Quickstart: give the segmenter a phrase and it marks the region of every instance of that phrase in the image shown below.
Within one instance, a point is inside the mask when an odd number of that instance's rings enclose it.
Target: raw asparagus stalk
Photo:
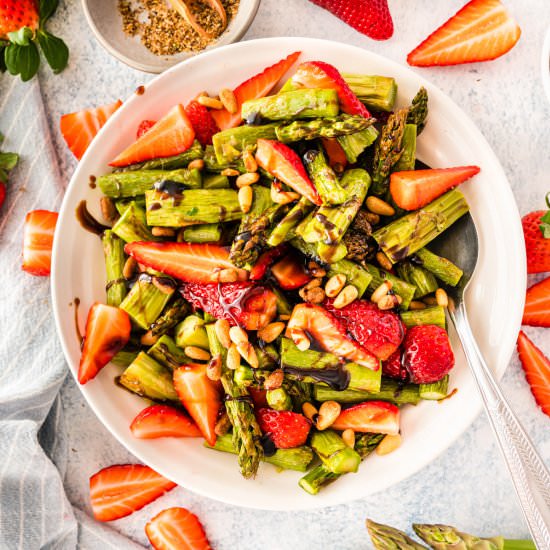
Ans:
[[[147,170],[172,170],[185,167],[192,161],[203,157],[203,149],[198,140],[195,140],[190,148],[178,155],[150,160],[145,162],[131,165],[117,170],[119,172],[124,171]]]
[[[192,226],[184,229],[183,234],[183,239],[185,242],[196,243],[207,243],[220,241],[222,237],[222,227],[220,223],[213,223],[211,224],[205,224]]]
[[[115,201],[115,206],[119,214],[119,215],[123,215],[127,208],[134,202],[138,206],[145,211],[145,197],[146,196],[142,195],[137,197],[127,198],[120,199]]]
[[[396,269],[398,274],[402,279],[416,287],[414,298],[420,298],[436,291],[439,286],[435,277],[432,273],[420,266],[415,265],[411,262],[405,261],[398,264]]]
[[[203,183],[202,185],[204,189],[222,189],[229,188],[230,186],[229,178],[227,176],[219,174],[207,174],[203,179]]]
[[[142,274],[135,283],[119,307],[128,313],[134,323],[147,331],[158,318],[173,294],[175,285],[170,292],[164,292],[170,287],[167,285],[162,285],[163,289],[158,288],[153,281],[154,278],[147,274]]]
[[[336,474],[342,474],[350,472],[357,472],[361,459],[357,452],[346,445],[340,436],[333,430],[328,429],[323,431],[315,431],[311,436],[311,446],[328,470]]]
[[[384,76],[343,73],[342,75],[356,96],[371,109],[388,112],[393,110],[397,93],[397,85],[394,78]]]
[[[241,157],[243,151],[248,148],[253,149],[256,145],[258,139],[276,139],[276,124],[268,124],[260,126],[241,126],[221,131],[214,135],[212,140],[217,161],[220,164],[230,163],[235,161]]]
[[[135,359],[126,369],[117,381],[121,385],[132,392],[144,397],[154,400],[161,401],[169,401],[180,402],[173,385],[172,376],[171,372],[144,352],[140,352]]]
[[[292,403],[291,397],[283,387],[266,391],[266,399],[269,406],[273,409],[278,411],[291,410],[293,406]]]
[[[159,239],[152,234],[150,229],[147,224],[146,215],[145,210],[140,207],[136,202],[131,202],[124,212],[114,225],[111,231],[126,242],[143,241],[158,241]]]
[[[443,257],[437,255],[425,248],[422,248],[414,254],[414,261],[435,275],[441,281],[451,286],[456,286],[459,282],[463,274],[463,271],[449,260]]]
[[[356,163],[359,156],[363,151],[375,142],[378,136],[378,131],[373,125],[361,131],[353,134],[341,136],[337,138],[338,143],[340,144],[346,155],[347,160],[352,164]]]
[[[419,210],[406,215],[377,230],[373,235],[381,249],[393,264],[418,251],[449,227],[470,209],[462,193],[457,189],[453,189]]]
[[[417,125],[407,123],[404,130],[402,144],[402,153],[400,158],[394,165],[392,169],[393,172],[415,170],[416,154],[416,147]]]
[[[401,109],[390,115],[386,124],[383,128],[375,149],[372,178],[373,182],[372,192],[378,196],[385,196],[388,190],[389,182],[389,177],[392,166],[398,161],[402,153],[402,140],[407,117],[408,109]]]
[[[107,304],[118,307],[126,295],[126,281],[123,275],[123,269],[126,258],[124,252],[124,241],[110,230],[106,230],[103,234],[102,241],[105,259],[107,285],[106,283]]]
[[[310,447],[304,446],[287,449],[277,449],[274,455],[268,456],[263,456],[261,460],[282,469],[305,472],[313,459],[313,453]],[[209,446],[206,442],[205,445],[209,448],[223,452],[238,454],[234,446],[231,433],[218,437],[214,446]]]
[[[267,245],[271,247],[277,246],[286,240],[291,236],[292,229],[293,229],[313,210],[314,206],[306,197],[302,197],[282,219],[277,224],[273,229],[267,240]]]
[[[298,90],[285,92],[246,101],[241,106],[241,117],[251,125],[257,120],[286,120],[305,119],[321,117],[333,117],[338,115],[339,111],[338,93],[332,89],[311,89],[306,88]]]
[[[367,271],[357,264],[349,260],[343,259],[338,262],[331,264],[327,274],[329,278],[337,274],[344,274],[346,277],[346,284],[353,284],[357,289],[359,294],[359,298],[363,296],[373,278],[373,276]]]
[[[152,323],[150,328],[152,335],[156,337],[161,336],[177,325],[189,312],[190,308],[186,301],[181,298],[177,298],[156,320],[154,323]]]
[[[416,125],[418,135],[424,129],[428,112],[428,95],[427,90],[423,87],[421,87],[413,99],[411,104],[407,118],[407,123]]]
[[[114,365],[125,367],[129,366],[135,359],[139,353],[139,350],[130,348],[124,348],[116,354],[111,361]]]
[[[325,204],[342,204],[348,197],[346,192],[340,184],[336,175],[333,170],[328,164],[321,148],[308,150],[304,156],[306,168],[320,196]]]
[[[408,309],[416,291],[416,287],[388,272],[371,264],[365,263],[364,266],[372,277],[368,290],[372,293],[386,280],[391,281],[393,292],[402,298],[401,309]]]
[[[376,523],[369,519],[367,519],[366,523],[368,531],[375,549],[378,550],[426,550],[426,547],[416,542],[412,539],[404,532],[389,526],[382,524]]]
[[[308,121],[298,120],[285,124],[280,125],[276,130],[276,135],[278,140],[285,143],[289,143],[304,140],[310,140],[323,137],[326,138],[333,138],[350,134],[354,134],[370,127],[374,123],[375,119],[371,118],[367,119],[361,116],[354,116],[343,114],[336,117],[324,118],[320,118]]]
[[[419,325],[437,325],[445,330],[446,324],[445,309],[441,306],[434,306],[419,310],[402,311],[400,314],[401,319],[407,328]]]
[[[246,171],[242,158],[237,158],[236,160],[229,162],[218,162],[214,148],[211,144],[205,147],[204,157],[205,167],[206,171],[211,172],[218,174],[222,171],[226,169],[233,169],[237,170],[242,173],[245,173]]]
[[[449,376],[447,375],[438,381],[433,383],[427,383],[419,385],[419,394],[421,399],[428,400],[438,400],[442,399],[446,397],[448,393]]]
[[[232,221],[241,219],[242,213],[237,196],[237,191],[230,189],[196,189],[187,191],[180,195],[171,195],[154,190],[146,192],[147,218],[147,223],[152,226],[171,227],[181,227],[191,225],[206,224]]]
[[[155,344],[147,351],[147,354],[152,357],[166,368],[174,370],[185,364],[192,363],[192,360],[187,357],[181,348],[179,348],[171,337],[165,334],[159,338]]]
[[[315,384],[313,390],[315,400],[322,402],[331,400],[335,400],[341,403],[359,403],[365,401],[386,401],[391,402],[397,405],[411,404],[416,405],[420,400],[418,385],[408,384],[404,385],[394,380],[383,378],[379,392],[374,393],[350,389],[339,391],[334,390],[326,386]]]

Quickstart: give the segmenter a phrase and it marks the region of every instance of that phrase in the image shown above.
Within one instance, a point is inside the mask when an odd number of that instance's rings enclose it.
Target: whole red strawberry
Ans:
[[[281,449],[297,447],[305,444],[311,425],[308,419],[300,414],[289,411],[276,411],[271,409],[263,408],[258,411],[257,416],[258,422],[263,433],[269,435],[276,447]]]
[[[403,364],[409,374],[411,381],[416,384],[436,382],[445,376],[454,367],[454,355],[446,331],[435,325],[426,325],[422,326],[415,326],[407,330],[404,342]]]
[[[402,363],[402,353],[400,349],[397,349],[388,359],[382,362],[382,374],[388,377],[399,380],[403,380],[403,381],[408,379],[408,373]]]
[[[550,272],[550,212],[541,210],[529,213],[522,218],[522,222],[526,247],[527,261],[527,272],[530,273]]]
[[[376,40],[385,40],[390,38],[393,34],[393,22],[388,5],[387,0],[309,0],[327,10],[358,31]]]
[[[194,100],[189,103],[185,109],[188,116],[195,130],[196,137],[203,146],[212,144],[212,136],[220,131],[216,123],[207,108]]]
[[[34,31],[38,28],[39,18],[36,2],[35,0],[2,0],[0,3],[0,39],[7,39],[8,33],[17,31],[23,27],[27,27]]]

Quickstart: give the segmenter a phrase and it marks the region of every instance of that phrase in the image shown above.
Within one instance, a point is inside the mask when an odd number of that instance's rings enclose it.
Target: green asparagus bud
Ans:
[[[222,189],[229,188],[230,186],[229,178],[227,176],[219,174],[207,174],[203,179],[203,189]]]
[[[389,77],[343,73],[342,75],[356,96],[370,109],[389,112],[393,110],[397,94],[397,85],[394,78]]]
[[[350,472],[357,472],[361,459],[357,452],[346,445],[342,439],[335,431],[329,429],[321,432],[315,431],[311,436],[311,446],[326,467],[333,473],[338,474],[342,474]]]
[[[192,161],[203,157],[203,150],[201,145],[196,139],[190,148],[178,155],[167,157],[154,159],[141,163],[135,164],[116,170],[118,172],[122,172],[140,170],[173,170],[185,167]]]
[[[328,264],[332,264],[337,262],[345,258],[347,254],[347,248],[345,244],[341,242],[336,244],[327,244],[323,242],[318,242],[316,254],[322,262]]]
[[[243,151],[248,148],[252,149],[256,147],[257,139],[276,139],[276,124],[269,124],[260,126],[241,126],[229,129],[219,132],[213,136],[212,140],[217,161],[219,164],[230,163],[239,159]]]
[[[320,196],[325,204],[342,204],[348,197],[347,193],[340,184],[336,175],[333,170],[328,164],[322,149],[310,149],[304,156],[305,164],[308,172]]]
[[[291,237],[292,230],[313,210],[314,206],[306,197],[302,197],[273,229],[267,240],[267,245],[271,247],[277,246]]]
[[[357,264],[349,260],[344,259],[332,264],[327,274],[329,278],[337,274],[342,274],[346,276],[346,284],[352,284],[358,289],[358,297],[361,298],[369,286],[373,278],[370,273]]]
[[[369,519],[367,519],[366,525],[373,544],[376,550],[426,550],[426,548],[412,539],[402,531],[386,525],[377,523]]]
[[[118,307],[126,295],[126,281],[123,276],[123,269],[126,258],[124,252],[124,241],[110,230],[103,232],[102,241],[105,259],[107,285],[106,283],[107,295],[107,304],[113,306]]]
[[[285,388],[292,400],[294,412],[302,413],[303,404],[307,402],[310,403],[313,399],[313,385],[311,384],[300,381],[293,381],[285,380]]]
[[[416,290],[414,296],[415,299],[423,297],[436,291],[439,286],[437,281],[432,273],[423,268],[408,261],[405,261],[398,264],[396,269],[398,274],[402,279],[416,287]]]
[[[173,371],[183,365],[194,362],[189,358],[187,357],[181,348],[179,348],[171,337],[165,334],[159,338],[155,344],[146,353],[165,367]]]
[[[459,282],[463,274],[463,271],[449,260],[437,255],[425,248],[422,248],[415,253],[414,257],[415,261],[421,263],[422,267],[433,273],[438,279],[451,286],[456,286]]]
[[[432,525],[428,524],[413,524],[413,528],[416,534],[434,550],[503,550],[505,546],[503,537],[485,538],[481,538],[465,533],[460,532],[455,528],[451,526],[436,524]],[[531,542],[531,548],[537,548]]]
[[[359,156],[366,149],[375,142],[378,136],[378,131],[373,125],[361,131],[353,134],[341,136],[336,139],[344,151],[346,155],[347,160],[352,164],[356,163]]]
[[[419,310],[414,310],[404,311],[400,313],[401,319],[407,328],[419,325],[435,325],[445,329],[446,325],[445,309],[441,306],[434,306]]]
[[[189,315],[180,323],[178,325],[175,330],[175,339],[176,345],[182,348],[189,346],[198,347],[209,351],[209,341],[206,330],[204,320],[196,315]]]
[[[218,223],[195,225],[184,229],[183,234],[183,239],[185,242],[196,243],[206,243],[219,242],[222,237],[222,226]]]
[[[130,348],[128,349],[124,348],[116,354],[111,361],[114,365],[125,367],[129,366],[136,358],[140,350]]]
[[[402,171],[409,171],[415,169],[416,155],[416,146],[417,126],[414,124],[405,124],[402,143],[402,154],[398,161],[394,165],[392,169],[393,172]]]
[[[241,173],[245,173],[247,171],[244,165],[242,158],[237,158],[236,160],[229,162],[218,162],[214,148],[212,145],[208,145],[205,149],[204,156],[205,168],[207,172],[212,172],[216,174],[226,169],[233,169],[237,170]]]
[[[268,405],[273,409],[279,411],[292,410],[292,401],[289,395],[283,387],[277,389],[271,390],[266,391],[266,397]]]
[[[462,216],[468,212],[469,207],[462,193],[457,189],[453,189],[419,210],[406,215],[377,230],[373,235],[381,249],[391,261],[395,263],[418,251],[449,227]]]
[[[156,241],[161,240],[152,234],[147,224],[145,211],[135,202],[131,202],[122,215],[115,224],[112,229],[115,234],[126,242],[143,241]]]
[[[177,298],[162,314],[151,326],[150,328],[152,336],[156,337],[161,336],[177,325],[189,312],[189,306],[186,301],[181,298]]]
[[[417,125],[418,134],[421,133],[425,126],[426,119],[428,114],[428,94],[425,88],[421,87],[413,99],[409,111],[407,118],[407,123]]]
[[[402,298],[401,309],[408,309],[416,291],[416,287],[386,271],[371,264],[364,263],[364,267],[372,277],[371,283],[369,285],[368,289],[370,293],[374,292],[385,280],[391,281],[393,292]]]
[[[445,398],[448,394],[449,375],[447,375],[438,381],[433,383],[427,383],[419,385],[419,394],[421,399],[428,400],[440,400]]]

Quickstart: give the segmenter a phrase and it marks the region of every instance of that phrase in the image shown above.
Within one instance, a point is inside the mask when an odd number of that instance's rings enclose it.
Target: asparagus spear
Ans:
[[[401,309],[408,309],[409,305],[413,298],[416,290],[416,287],[397,277],[389,272],[368,263],[362,264],[372,277],[368,290],[372,293],[386,280],[391,281],[393,292],[402,298]]]
[[[394,380],[383,378],[379,391],[374,393],[350,389],[339,391],[334,390],[331,388],[317,384],[313,386],[314,399],[321,402],[335,400],[341,403],[358,403],[366,401],[386,401],[391,402],[397,405],[411,404],[416,405],[420,400],[419,389],[419,385],[407,384],[404,385]]]
[[[412,539],[404,532],[386,525],[377,523],[369,519],[367,519],[366,523],[369,534],[376,550],[426,550],[426,547],[416,542]]]
[[[407,118],[407,123],[417,125],[417,133],[420,134],[424,128],[428,112],[428,95],[427,90],[423,87],[421,87],[413,99],[409,111]]]
[[[357,472],[361,459],[360,455],[353,449],[347,446],[339,435],[333,430],[328,429],[323,431],[314,431],[311,437],[311,446],[315,452],[329,471],[335,474],[342,474],[350,472]]]
[[[116,170],[116,172],[142,170],[172,170],[185,167],[192,161],[203,157],[203,149],[198,140],[195,140],[190,148],[178,155],[167,157],[154,159],[141,163],[135,164]]]
[[[343,149],[347,159],[352,164],[356,163],[359,156],[363,151],[375,142],[378,136],[378,131],[373,125],[361,131],[351,134],[338,137],[337,140]]]
[[[103,234],[102,241],[105,259],[107,285],[106,283],[107,300],[107,304],[118,307],[126,295],[126,282],[123,276],[123,269],[125,261],[124,246],[125,243],[115,234],[110,230],[106,230]]]
[[[220,223],[214,223],[210,224],[204,224],[191,226],[183,230],[183,239],[185,242],[196,243],[204,243],[219,242],[222,237],[222,227]]]
[[[397,93],[397,85],[395,79],[390,77],[358,74],[341,73],[345,80],[357,97],[370,108],[374,110],[385,111],[393,111]]]
[[[402,279],[416,287],[414,298],[420,298],[436,291],[439,286],[437,281],[432,273],[420,266],[416,265],[409,261],[399,262],[396,269],[398,274]]]
[[[400,158],[394,165],[392,169],[393,172],[402,171],[415,170],[416,154],[416,148],[417,126],[413,124],[406,123],[404,130],[402,144],[402,153]]]
[[[237,196],[237,192],[231,189],[196,189],[186,191],[182,194],[173,195],[155,190],[146,192],[147,217],[147,223],[152,226],[171,227],[181,227],[191,225],[206,224],[232,221],[241,219],[242,213]]]
[[[371,127],[375,120],[372,117],[367,119],[361,116],[354,116],[341,113],[338,117],[320,118],[306,121],[298,120],[277,126],[276,133],[277,139],[284,143],[289,143],[304,140],[310,140],[323,137],[326,138],[333,138],[350,134],[354,134]]]
[[[152,322],[150,329],[153,336],[161,336],[177,325],[189,312],[189,306],[186,301],[181,298],[177,298],[156,320],[153,324]]]
[[[268,456],[263,455],[261,460],[282,469],[305,472],[308,466],[313,459],[313,453],[310,447],[304,446],[287,449],[277,449],[274,455]],[[234,447],[231,434],[226,434],[217,438],[216,443],[213,447],[205,443],[206,447],[219,451],[237,454],[235,447]]]
[[[166,334],[159,338],[155,344],[146,353],[168,369],[174,370],[185,364],[192,363],[192,360],[187,357],[181,348],[179,348],[171,337]]]
[[[277,246],[286,240],[291,236],[292,231],[313,209],[313,205],[306,197],[302,197],[292,208],[277,224],[273,229],[267,240],[267,245],[271,247]]]
[[[325,204],[342,204],[348,197],[347,193],[340,184],[336,175],[327,162],[324,154],[321,148],[308,150],[304,156],[305,164],[308,172],[320,196]]]
[[[385,196],[388,190],[390,172],[392,167],[399,159],[402,153],[402,140],[408,112],[408,109],[400,109],[389,116],[387,123],[383,127],[375,149],[372,178],[373,182],[372,192],[378,196]]]
[[[343,259],[347,256],[347,250],[346,245],[342,242],[334,244],[327,244],[323,242],[318,242],[316,248],[316,253],[320,260],[324,263],[328,264],[332,264],[337,262]]]
[[[449,376],[447,375],[438,381],[433,383],[427,383],[419,385],[419,394],[421,399],[426,400],[438,400],[442,399],[446,397],[448,393]]]
[[[203,179],[203,183],[202,185],[204,189],[222,189],[229,188],[230,186],[229,178],[227,176],[219,174],[207,174]]]
[[[266,399],[269,406],[273,409],[279,411],[292,410],[293,406],[292,401],[290,396],[284,388],[280,386],[280,388],[266,391]]]
[[[470,209],[462,193],[457,189],[453,189],[433,201],[421,209],[406,215],[377,230],[372,234],[382,250],[393,264],[418,251],[449,227]]]
[[[145,211],[145,195],[141,195],[137,197],[125,198],[119,199],[115,201],[115,206],[119,214],[119,215],[123,215],[127,208],[133,203],[135,203],[139,207]]]
[[[238,158],[230,162],[219,162],[217,158],[213,145],[209,145],[205,147],[204,157],[205,167],[206,171],[218,174],[225,169],[235,169],[242,173],[246,172],[242,158]]]
[[[413,261],[434,274],[438,279],[451,286],[456,286],[459,282],[463,274],[463,271],[449,260],[437,255],[425,248],[422,248],[417,251],[411,261]]]
[[[276,124],[269,124],[261,126],[241,126],[229,129],[219,132],[213,136],[212,140],[217,161],[220,164],[230,163],[239,159],[243,151],[248,148],[255,148],[258,139],[276,139]]]
[[[124,348],[116,354],[111,361],[114,365],[125,367],[129,366],[136,358],[139,352],[140,351],[132,348]]]
[[[146,215],[145,211],[133,200],[129,205],[113,227],[111,231],[126,242],[143,241],[158,241],[159,239],[152,234],[150,229],[147,224]]]
[[[446,324],[445,309],[441,306],[435,306],[419,310],[402,311],[400,314],[401,319],[407,328],[418,325],[437,325],[445,330]]]

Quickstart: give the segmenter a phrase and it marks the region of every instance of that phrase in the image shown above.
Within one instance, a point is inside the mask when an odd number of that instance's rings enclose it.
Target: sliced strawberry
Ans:
[[[252,268],[250,272],[250,280],[259,280],[263,278],[272,264],[286,252],[287,246],[283,244],[273,248],[271,248],[261,254],[256,263]]]
[[[174,385],[180,399],[200,430],[203,436],[210,445],[214,445],[216,440],[216,435],[214,430],[221,404],[219,383],[214,382],[209,379],[206,374],[206,370],[207,366],[203,364],[190,364],[181,367],[174,371],[173,375],[174,379]]]
[[[78,160],[81,159],[93,139],[106,122],[123,103],[119,100],[114,103],[94,108],[87,109],[69,114],[63,115],[60,120],[60,130],[69,148]]]
[[[405,334],[403,325],[398,315],[393,312],[380,310],[376,304],[365,300],[356,300],[343,308],[337,309],[333,307],[334,300],[328,298],[323,304],[325,308],[341,321],[353,338],[363,347],[379,359],[386,360],[398,349],[402,342]]]
[[[522,322],[525,325],[546,327],[550,327],[550,277],[530,287],[527,292]]]
[[[535,400],[545,414],[550,416],[550,361],[534,343],[527,337],[523,331],[520,331],[517,343],[518,354],[528,382]]]
[[[203,527],[196,515],[184,508],[176,507],[164,510],[147,523],[145,528],[146,534],[151,544],[155,550],[212,550]]]
[[[269,93],[292,66],[300,56],[301,52],[294,52],[277,63],[267,68],[262,72],[254,76],[242,83],[233,90],[238,106],[237,112],[233,114],[224,109],[213,111],[211,114],[220,129],[223,130],[237,126],[242,122],[241,113],[241,106],[246,101],[263,97]]]
[[[287,255],[281,260],[271,267],[271,272],[277,281],[280,287],[285,290],[295,290],[307,284],[312,278],[306,271],[302,260],[296,255],[291,253]]]
[[[266,398],[267,390],[262,390],[257,388],[249,387],[248,390],[253,403],[256,410],[262,408],[268,408],[267,397]]]
[[[402,363],[402,356],[401,349],[397,349],[387,360],[383,361],[382,366],[382,375],[388,377],[404,381],[408,379],[408,372],[404,367]]]
[[[333,168],[337,167],[342,169],[346,167],[348,162],[347,157],[343,149],[339,143],[336,138],[322,138],[322,144],[329,161],[329,165]]]
[[[240,325],[249,330],[258,330],[266,326],[275,318],[277,310],[277,300],[275,294],[267,288],[248,282],[239,283],[207,284],[188,283],[183,285],[179,293],[196,308],[202,310],[219,319],[226,319],[233,325]]]
[[[140,124],[136,133],[136,139],[138,139],[141,137],[153,127],[156,123],[156,121],[150,120],[143,120]]]
[[[295,306],[287,325],[286,336],[292,338],[296,331],[304,331],[315,339],[322,349],[351,361],[375,370],[379,368],[379,360],[347,335],[346,327],[329,312],[320,306],[302,303]]]
[[[89,483],[92,509],[95,519],[105,522],[115,520],[129,515],[145,506],[176,486],[173,482],[165,478],[147,466],[137,464],[113,465],[103,469],[91,477]]]
[[[303,415],[289,411],[278,411],[266,408],[258,409],[257,416],[258,422],[262,432],[270,437],[277,448],[282,449],[297,447],[305,444],[311,427],[310,421]]]
[[[115,158],[109,165],[116,167],[121,167],[141,162],[155,158],[163,158],[177,155],[187,150],[193,143],[195,136],[195,132],[187,115],[182,105],[177,105],[144,134]]]
[[[315,204],[320,205],[322,201],[315,187],[311,181],[299,157],[291,148],[284,144],[275,140],[259,139],[257,143],[256,160],[259,165],[273,176],[289,186],[297,192],[303,195]]]
[[[492,60],[508,52],[520,38],[521,30],[500,0],[471,0],[451,18],[429,36],[407,56],[407,62],[411,65],[417,66],[454,65],[458,64]]]
[[[416,210],[424,206],[451,189],[477,174],[481,170],[475,165],[442,169],[430,169],[395,172],[390,175],[390,193],[396,205],[405,210]]]
[[[308,61],[300,64],[291,79],[292,87],[300,88],[333,89],[337,91],[339,99],[341,110],[349,114],[362,116],[366,118],[370,118],[370,114],[365,106],[357,97],[336,68],[330,64],[320,61]]]
[[[530,212],[522,218],[522,223],[525,241],[527,260],[527,272],[531,274],[533,273],[550,272],[550,228],[548,221],[544,222],[543,218],[546,219],[550,217],[549,211],[541,211]]]
[[[207,244],[164,242],[160,243],[154,242],[134,242],[126,244],[125,252],[133,257],[141,264],[186,282],[212,283],[220,281],[220,271],[228,269],[234,271],[238,281],[244,281],[249,277],[246,270],[236,268],[229,260],[229,253],[227,249],[216,244]]]
[[[96,302],[91,307],[88,314],[85,333],[80,362],[78,376],[79,383],[84,384],[95,377],[100,370],[128,343],[130,337],[131,323],[128,315],[124,310]]]
[[[382,433],[382,434],[397,435],[399,432],[400,418],[400,412],[398,407],[393,404],[381,401],[369,401],[360,403],[342,411],[335,421],[332,425],[332,429],[341,430],[352,429],[357,432]]]
[[[27,213],[24,226],[23,253],[23,260],[22,269],[30,274],[38,276],[46,276],[50,274],[51,266],[51,256],[55,229],[58,217],[57,213],[44,210],[36,210]]]
[[[196,424],[182,411],[166,405],[153,405],[144,409],[135,417],[130,426],[130,429],[134,437],[142,439],[151,439],[163,437],[200,437],[201,433]]]
[[[209,110],[197,101],[193,100],[186,106],[185,110],[195,131],[196,137],[202,146],[212,145],[212,136],[217,133],[219,129]]]

